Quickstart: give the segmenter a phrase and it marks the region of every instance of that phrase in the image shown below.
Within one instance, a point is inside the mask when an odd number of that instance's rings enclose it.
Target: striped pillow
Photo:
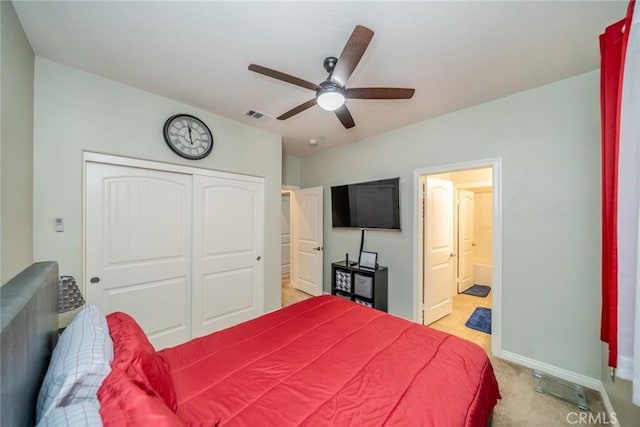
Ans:
[[[38,422],[55,408],[71,406],[80,402],[87,402],[94,403],[97,408],[97,390],[111,369],[110,365],[113,359],[113,345],[105,317],[96,306],[87,305],[73,320],[60,337],[58,343],[53,352],[51,361],[39,393],[36,411],[36,422]]]
[[[36,427],[50,427],[73,426],[94,427],[103,426],[102,419],[99,411],[98,402],[83,401],[69,406],[52,408],[40,421]]]

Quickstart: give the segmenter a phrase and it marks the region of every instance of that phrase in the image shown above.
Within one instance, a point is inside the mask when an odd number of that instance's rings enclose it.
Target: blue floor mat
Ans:
[[[477,307],[465,324],[466,327],[486,333],[491,335],[491,309],[482,307]]]
[[[478,297],[485,297],[489,294],[491,290],[491,286],[473,284],[473,286],[466,290],[461,293],[465,294],[470,295]]]

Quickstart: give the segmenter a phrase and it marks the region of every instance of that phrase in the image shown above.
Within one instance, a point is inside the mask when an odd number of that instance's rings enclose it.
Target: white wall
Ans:
[[[481,169],[474,169],[430,175],[436,178],[448,180],[452,181],[455,187],[460,188],[469,188],[473,191],[473,187],[479,187],[484,186],[489,188],[492,184],[492,168],[483,168]]]
[[[1,64],[0,74],[1,78],[0,153],[0,283],[5,283],[33,262],[33,116],[34,54],[17,17],[12,3],[8,1],[0,1],[1,28],[0,37]]]
[[[484,168],[482,169],[477,169],[455,172],[453,175],[453,181],[456,187],[461,188],[468,187],[491,186],[492,182],[492,168]]]
[[[281,212],[281,137],[183,104],[37,57],[35,78],[34,233],[34,254],[36,260],[54,259],[59,262],[61,274],[74,275],[83,286],[83,181],[82,158],[83,150],[265,177],[265,236],[263,257],[265,264],[265,310],[280,308],[280,228],[268,225],[279,224]],[[171,151],[163,140],[162,128],[166,118],[177,113],[194,114],[208,124],[214,136],[214,147],[211,155],[203,160],[191,161],[180,158]],[[65,219],[65,233],[55,233],[53,221],[57,216]]]
[[[325,186],[325,290],[329,290],[330,262],[343,259],[345,251],[357,254],[359,231],[331,229],[330,185],[401,176],[401,232],[368,232],[365,248],[379,253],[379,263],[389,267],[389,312],[411,319],[414,304],[413,285],[413,202],[414,198],[413,171],[422,168],[497,157],[503,158],[503,205],[502,338],[504,350],[595,378],[600,378],[599,313],[600,305],[600,182],[599,73],[595,71],[497,100],[306,157],[301,160],[301,183],[303,187]]]
[[[282,184],[285,185],[300,187],[300,158],[293,156],[287,154],[283,152],[282,157]]]

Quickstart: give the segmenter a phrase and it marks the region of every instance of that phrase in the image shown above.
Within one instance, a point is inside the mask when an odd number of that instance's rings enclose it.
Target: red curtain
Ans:
[[[630,28],[634,2],[631,0],[626,18],[606,28],[605,33],[600,36],[601,66],[601,116],[602,138],[602,302],[601,325],[601,340],[609,344],[608,366],[617,367],[617,313],[618,298],[617,227],[618,158],[619,146],[619,131],[622,83],[624,64],[624,56],[629,32],[624,30]]]

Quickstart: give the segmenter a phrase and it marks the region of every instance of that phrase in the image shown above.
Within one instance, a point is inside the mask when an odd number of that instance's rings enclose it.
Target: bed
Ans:
[[[111,313],[105,317],[95,309],[85,309],[66,330],[54,352],[52,366],[67,345],[67,336],[98,332],[104,336],[104,345],[95,345],[101,338],[82,339],[92,342],[92,348],[105,347],[105,359],[99,362],[101,374],[89,381],[96,392],[87,393],[76,416],[87,424],[121,425],[276,426],[373,426],[377,425],[486,426],[490,421],[492,410],[500,396],[491,364],[481,347],[461,339],[333,296],[321,296],[304,301],[255,319],[172,348],[155,351],[134,319],[124,313]],[[66,420],[73,406],[67,397],[56,400],[58,407],[46,413],[39,402],[30,401],[22,408],[6,406],[4,380],[2,385],[3,425],[19,425],[20,411],[30,411],[29,416],[44,425],[57,425],[43,421],[62,409]],[[2,365],[3,375],[24,362],[14,357],[10,366]],[[39,396],[53,394],[45,386],[51,375],[48,371]],[[5,424],[4,412],[8,409],[17,415]],[[27,339],[35,342],[42,338],[37,334]],[[33,416],[36,405],[40,413]],[[44,283],[45,288],[56,284]]]

